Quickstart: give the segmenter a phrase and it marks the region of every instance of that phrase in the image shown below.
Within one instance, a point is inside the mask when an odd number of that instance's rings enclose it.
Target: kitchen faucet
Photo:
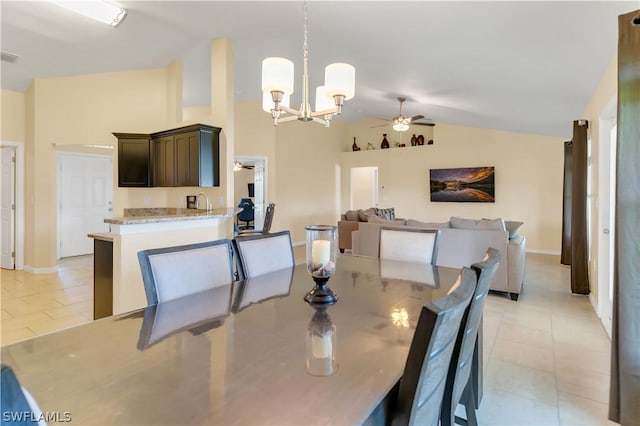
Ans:
[[[204,196],[206,203],[206,211],[210,211],[211,209],[211,205],[209,200],[206,194],[202,192],[201,192],[197,194],[196,199],[196,208],[200,208],[199,203],[200,196]]]

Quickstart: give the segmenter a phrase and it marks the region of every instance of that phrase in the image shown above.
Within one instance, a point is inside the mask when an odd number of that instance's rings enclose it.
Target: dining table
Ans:
[[[460,280],[460,269],[347,255],[338,255],[336,269],[327,284],[339,295],[337,302],[328,306],[307,304],[303,296],[315,286],[305,264],[259,276],[123,314],[109,317],[2,347],[2,363],[12,368],[22,386],[30,392],[50,424],[105,425],[356,425],[366,423],[400,380],[422,306],[446,296]]]

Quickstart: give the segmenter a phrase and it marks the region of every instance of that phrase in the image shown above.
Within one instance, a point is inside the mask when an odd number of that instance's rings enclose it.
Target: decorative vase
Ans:
[[[338,300],[338,296],[327,286],[327,282],[335,271],[336,259],[337,237],[337,227],[329,225],[309,225],[305,227],[306,233],[306,261],[307,269],[315,282],[315,287],[304,296],[305,301],[313,305],[329,305],[334,303]]]
[[[424,137],[423,135],[419,135],[417,138],[417,145],[421,146],[424,145],[425,142]]]
[[[427,144],[428,145],[433,145],[434,143],[434,142],[432,139],[428,141]]]
[[[356,144],[356,137],[353,137],[354,141],[352,147],[352,151],[360,151],[360,147]]]
[[[388,143],[387,137],[386,139],[387,134],[383,134],[383,139],[381,145],[381,149],[386,149],[390,148],[389,141]]]
[[[411,142],[410,140],[411,146],[416,146],[417,144],[417,139],[416,134],[412,134],[414,135],[411,138]]]

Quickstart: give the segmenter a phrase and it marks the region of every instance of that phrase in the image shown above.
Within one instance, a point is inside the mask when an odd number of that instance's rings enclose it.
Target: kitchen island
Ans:
[[[125,209],[123,217],[104,219],[110,225],[110,233],[88,235],[94,239],[94,319],[124,313],[147,306],[145,293],[137,255],[140,250],[181,245],[233,237],[233,218],[238,208],[218,208],[210,210],[171,208],[141,208],[139,209]],[[108,288],[109,280],[104,278],[107,273],[111,265],[111,289]],[[111,303],[103,299],[110,294],[112,298]],[[111,260],[107,255],[111,244]],[[95,275],[95,271],[102,271],[100,277]]]

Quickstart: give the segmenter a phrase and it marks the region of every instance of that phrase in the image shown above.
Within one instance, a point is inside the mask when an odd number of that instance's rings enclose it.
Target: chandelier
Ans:
[[[271,113],[274,125],[284,122],[299,120],[305,122],[313,121],[329,127],[333,116],[341,114],[344,101],[353,98],[355,91],[355,69],[352,65],[344,63],[335,63],[328,65],[325,69],[325,84],[316,88],[315,105],[315,111],[311,111],[309,94],[308,57],[308,6],[305,0],[304,7],[304,40],[303,49],[304,53],[302,91],[302,101],[298,111],[289,107],[290,96],[294,90],[294,63],[286,58],[276,57],[263,59],[262,66],[263,111]]]

